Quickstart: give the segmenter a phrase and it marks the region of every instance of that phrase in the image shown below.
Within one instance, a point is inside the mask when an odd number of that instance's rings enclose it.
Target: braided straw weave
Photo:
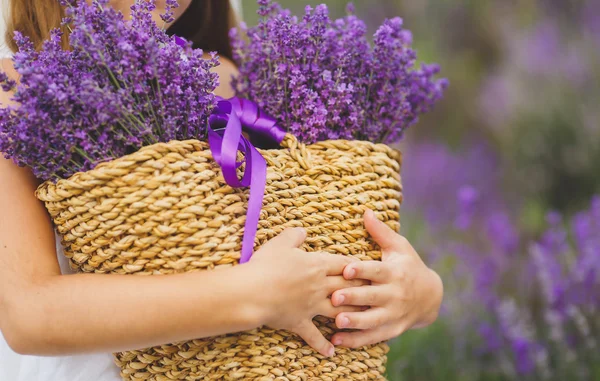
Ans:
[[[74,269],[82,272],[151,275],[206,270],[238,264],[248,197],[248,189],[233,189],[227,185],[205,142],[191,140],[157,144],[143,148],[136,153],[99,165],[91,171],[76,174],[55,184],[45,182],[37,191],[37,197],[44,202],[61,236],[66,255]],[[289,227],[305,227],[309,233],[303,249],[355,256],[362,260],[379,260],[380,253],[363,228],[362,215],[367,207],[375,210],[378,217],[394,229],[399,229],[399,210],[402,197],[400,179],[400,153],[387,146],[358,141],[328,141],[306,146],[288,134],[279,150],[260,150],[268,164],[267,184],[256,240],[257,248]],[[387,345],[379,344],[353,350],[338,348],[334,358],[325,358],[311,349],[297,335],[264,327],[252,331],[114,354],[124,380],[384,380]],[[315,321],[328,339],[336,331],[333,321],[319,316]]]

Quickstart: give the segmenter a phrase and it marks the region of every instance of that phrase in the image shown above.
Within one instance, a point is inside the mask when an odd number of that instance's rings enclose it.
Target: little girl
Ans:
[[[39,182],[29,170],[0,157],[0,355],[0,379],[36,381],[74,381],[78,380],[113,381],[120,379],[109,353],[252,329],[264,325],[296,332],[311,346],[325,356],[334,355],[334,345],[358,347],[390,339],[409,329],[429,325],[437,318],[443,291],[440,277],[426,266],[408,242],[377,220],[371,211],[365,215],[365,227],[383,250],[383,262],[355,262],[343,256],[320,253],[306,253],[299,249],[307,234],[301,229],[288,230],[261,247],[248,264],[218,271],[148,277],[88,274],[71,274],[61,255],[49,216],[34,194]],[[228,30],[235,22],[229,2],[225,0],[180,0],[175,22],[168,26],[168,32],[191,40],[196,48],[219,52],[221,64],[216,70],[222,80],[216,94],[226,98],[234,95],[229,80],[237,71],[232,61]],[[57,0],[11,0],[1,8],[10,10],[6,16],[8,37],[16,30],[28,35],[38,47],[60,23],[63,13]],[[351,333],[338,333],[328,342],[311,321],[317,314],[334,318],[338,327],[357,329]],[[134,0],[113,0],[110,5],[127,15]],[[9,53],[5,54],[1,69],[18,81]],[[154,16],[158,22],[166,7],[165,0],[158,0]],[[0,92],[0,107],[10,104],[11,94]],[[7,44],[14,52],[14,44],[9,37]]]

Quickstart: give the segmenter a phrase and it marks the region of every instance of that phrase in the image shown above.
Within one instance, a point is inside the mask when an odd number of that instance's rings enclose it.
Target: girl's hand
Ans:
[[[369,210],[364,216],[366,229],[382,249],[382,261],[373,261],[353,262],[344,269],[344,277],[349,280],[362,279],[371,281],[371,285],[336,291],[332,296],[332,305],[337,306],[367,306],[371,308],[360,312],[341,312],[336,319],[336,324],[339,328],[359,329],[354,332],[342,332],[335,334],[332,340],[333,344],[352,348],[356,348],[388,340],[397,336],[412,328],[424,327],[434,322],[437,318],[443,295],[443,286],[440,277],[425,265],[409,242],[376,218],[375,214]]]
[[[289,330],[299,335],[312,347],[323,355],[330,357],[334,355],[334,347],[320,332],[311,319],[318,315],[334,318],[340,313],[360,311],[360,307],[348,306],[334,307],[329,298],[334,291],[366,284],[366,282],[358,279],[346,280],[342,275],[345,267],[354,261],[348,257],[323,253],[308,253],[298,249],[306,237],[305,229],[288,229],[262,247],[247,265],[252,281],[263,285],[261,295],[264,309],[262,323],[270,327]]]

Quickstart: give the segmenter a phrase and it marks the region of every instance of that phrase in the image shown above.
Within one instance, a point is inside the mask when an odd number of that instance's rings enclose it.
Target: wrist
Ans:
[[[422,328],[431,325],[437,320],[443,297],[443,283],[441,277],[433,270],[428,268],[426,273],[425,290],[424,297],[425,295],[424,306],[427,306],[423,311],[421,318],[413,328]]]
[[[431,304],[430,310],[427,316],[427,320],[428,324],[432,324],[437,320],[443,298],[443,282],[441,278],[438,273],[431,269],[428,269],[430,277],[431,291],[430,293],[431,297]]]
[[[269,291],[265,281],[267,278],[258,274],[255,268],[256,266],[251,263],[234,267],[239,272],[238,276],[243,280],[242,285],[243,289],[240,293],[240,312],[247,325],[252,329],[266,325],[269,320],[272,310],[269,298]]]

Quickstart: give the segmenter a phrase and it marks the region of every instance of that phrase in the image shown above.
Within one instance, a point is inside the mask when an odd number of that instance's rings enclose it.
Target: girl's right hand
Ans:
[[[334,307],[329,298],[334,291],[346,288],[356,287],[365,284],[363,280],[351,281],[345,280],[342,274],[345,267],[354,260],[350,257],[323,253],[307,253],[299,248],[306,238],[306,230],[299,228],[287,229],[280,235],[265,244],[253,257],[247,265],[253,279],[262,291],[258,298],[263,301],[263,323],[269,327],[291,331],[302,337],[306,343],[325,356],[332,357],[335,352],[334,347],[321,333],[311,319],[319,315],[335,318],[340,312],[361,311],[359,306]]]

